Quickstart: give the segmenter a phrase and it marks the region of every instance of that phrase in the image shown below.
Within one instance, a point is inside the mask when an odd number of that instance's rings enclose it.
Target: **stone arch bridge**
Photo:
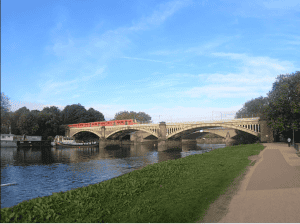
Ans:
[[[158,124],[143,124],[129,125],[107,126],[86,127],[80,128],[68,127],[66,131],[65,136],[72,137],[76,134],[83,131],[87,131],[93,133],[98,136],[100,141],[104,141],[106,139],[119,139],[133,132],[142,131],[147,133],[155,137],[160,141],[172,140],[177,139],[200,130],[206,131],[205,129],[220,127],[227,129],[235,129],[240,130],[259,137],[262,142],[273,142],[273,134],[271,130],[267,125],[266,121],[261,121],[259,117],[254,118],[247,118],[227,120],[197,122],[169,123],[161,122]]]

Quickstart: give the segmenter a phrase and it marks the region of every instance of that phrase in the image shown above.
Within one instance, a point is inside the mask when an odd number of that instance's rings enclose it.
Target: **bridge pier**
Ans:
[[[166,137],[167,133],[166,123],[165,122],[161,122],[160,121],[159,126],[158,141],[166,141]]]
[[[65,135],[66,137],[70,137],[70,129],[67,125],[65,128]]]
[[[261,142],[265,142],[269,143],[274,142],[273,132],[271,128],[267,126],[267,121],[262,121],[258,122],[260,123],[261,136],[260,137]]]
[[[226,146],[232,146],[233,144],[233,140],[230,136],[229,130],[226,135],[226,137],[225,142]]]

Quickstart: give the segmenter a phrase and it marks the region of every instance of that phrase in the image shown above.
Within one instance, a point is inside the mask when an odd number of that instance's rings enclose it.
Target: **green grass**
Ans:
[[[189,156],[175,160],[171,160],[150,165],[143,168],[110,180],[65,192],[55,193],[53,195],[22,202],[15,206],[1,209],[1,222],[58,222],[62,223],[66,222],[70,223],[77,222],[120,222],[124,223],[169,222],[180,222],[189,223],[197,221],[203,216],[211,203],[218,198],[220,194],[224,193],[234,178],[240,175],[251,162],[247,156],[256,155],[265,147],[260,144],[252,144],[250,145],[242,145],[216,149],[207,153]]]

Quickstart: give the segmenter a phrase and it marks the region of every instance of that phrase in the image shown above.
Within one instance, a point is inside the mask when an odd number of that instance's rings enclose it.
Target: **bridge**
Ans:
[[[267,125],[267,122],[262,120],[258,117],[253,118],[246,118],[226,120],[210,121],[206,121],[175,123],[169,123],[161,122],[158,124],[142,124],[128,125],[106,126],[85,127],[79,128],[71,127],[67,127],[66,131],[65,136],[69,137],[73,137],[77,133],[85,131],[93,133],[98,136],[100,141],[104,141],[106,139],[120,139],[125,136],[133,132],[140,131],[146,132],[154,137],[159,141],[173,140],[178,139],[201,130],[209,129],[219,127],[230,129],[234,129],[249,133],[260,138],[261,142],[273,142],[273,134],[271,130]],[[227,139],[230,138],[229,134],[228,132]]]

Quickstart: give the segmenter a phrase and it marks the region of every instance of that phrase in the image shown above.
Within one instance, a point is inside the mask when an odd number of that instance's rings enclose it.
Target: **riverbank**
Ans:
[[[25,201],[13,207],[1,209],[1,222],[118,222],[189,222],[196,222],[204,216],[205,212],[213,201],[217,199],[230,185],[233,179],[243,173],[251,161],[248,157],[259,154],[264,147],[262,144],[252,144],[221,148],[207,153],[189,156],[184,158],[157,163],[149,165],[143,168],[103,182],[65,192],[55,193],[50,196]]]

